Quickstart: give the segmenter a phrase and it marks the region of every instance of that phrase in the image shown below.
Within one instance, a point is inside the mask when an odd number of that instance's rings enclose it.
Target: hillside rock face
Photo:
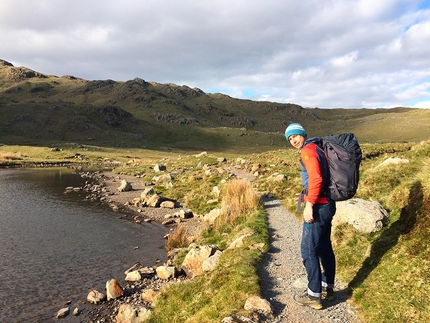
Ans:
[[[22,82],[23,80],[35,78],[41,79],[43,78],[47,78],[49,77],[43,74],[24,67],[14,67],[14,65],[6,61],[2,60],[0,60],[0,66],[7,67],[8,69],[7,73],[6,74],[6,80],[15,83]]]
[[[8,66],[13,67],[14,65],[4,60],[0,59],[0,66]]]

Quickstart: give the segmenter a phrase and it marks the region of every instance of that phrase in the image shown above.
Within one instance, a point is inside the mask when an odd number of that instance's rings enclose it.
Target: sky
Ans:
[[[179,0],[0,0],[0,58],[17,66],[23,66],[42,73],[59,76],[71,75],[89,80],[104,80],[127,81],[138,77],[148,82],[169,83],[199,88],[207,93],[223,93],[235,98],[297,104],[304,107],[335,108],[389,108],[401,106],[430,108],[430,0]]]

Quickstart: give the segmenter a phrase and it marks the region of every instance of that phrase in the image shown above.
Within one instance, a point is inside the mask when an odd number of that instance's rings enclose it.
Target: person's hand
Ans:
[[[313,204],[306,202],[306,204],[304,210],[304,221],[307,223],[312,223],[314,221],[313,214]]]

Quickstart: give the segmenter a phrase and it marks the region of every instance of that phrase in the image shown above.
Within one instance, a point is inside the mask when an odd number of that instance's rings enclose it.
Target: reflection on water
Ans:
[[[84,180],[68,169],[43,169],[41,170],[0,170],[0,322],[55,322],[54,316],[67,300],[72,300],[71,309],[76,305],[83,304],[89,291],[95,288],[103,292],[107,279],[116,278],[124,287],[124,271],[138,261],[144,265],[151,266],[155,264],[155,259],[165,259],[164,242],[163,237],[167,230],[162,225],[146,223],[139,225],[122,219],[108,208],[87,202],[83,193],[64,194],[64,189],[68,186],[82,186]],[[82,321],[70,315],[61,322],[79,322]]]

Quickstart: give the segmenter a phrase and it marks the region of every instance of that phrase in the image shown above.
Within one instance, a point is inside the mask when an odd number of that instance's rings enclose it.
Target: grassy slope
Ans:
[[[199,150],[241,152],[259,152],[285,147],[283,131],[290,122],[300,122],[308,129],[311,135],[322,135],[347,131],[355,132],[361,142],[394,142],[427,140],[429,133],[430,110],[401,108],[385,110],[381,109],[333,109],[303,108],[297,105],[235,99],[221,94],[206,94],[199,90],[177,85],[152,83],[139,79],[122,82],[107,80],[89,81],[71,77],[60,77],[39,73],[23,67],[14,67],[0,63],[0,141],[10,144],[43,145],[60,145],[71,142],[109,147],[147,147],[153,149],[166,148],[193,151]]]

